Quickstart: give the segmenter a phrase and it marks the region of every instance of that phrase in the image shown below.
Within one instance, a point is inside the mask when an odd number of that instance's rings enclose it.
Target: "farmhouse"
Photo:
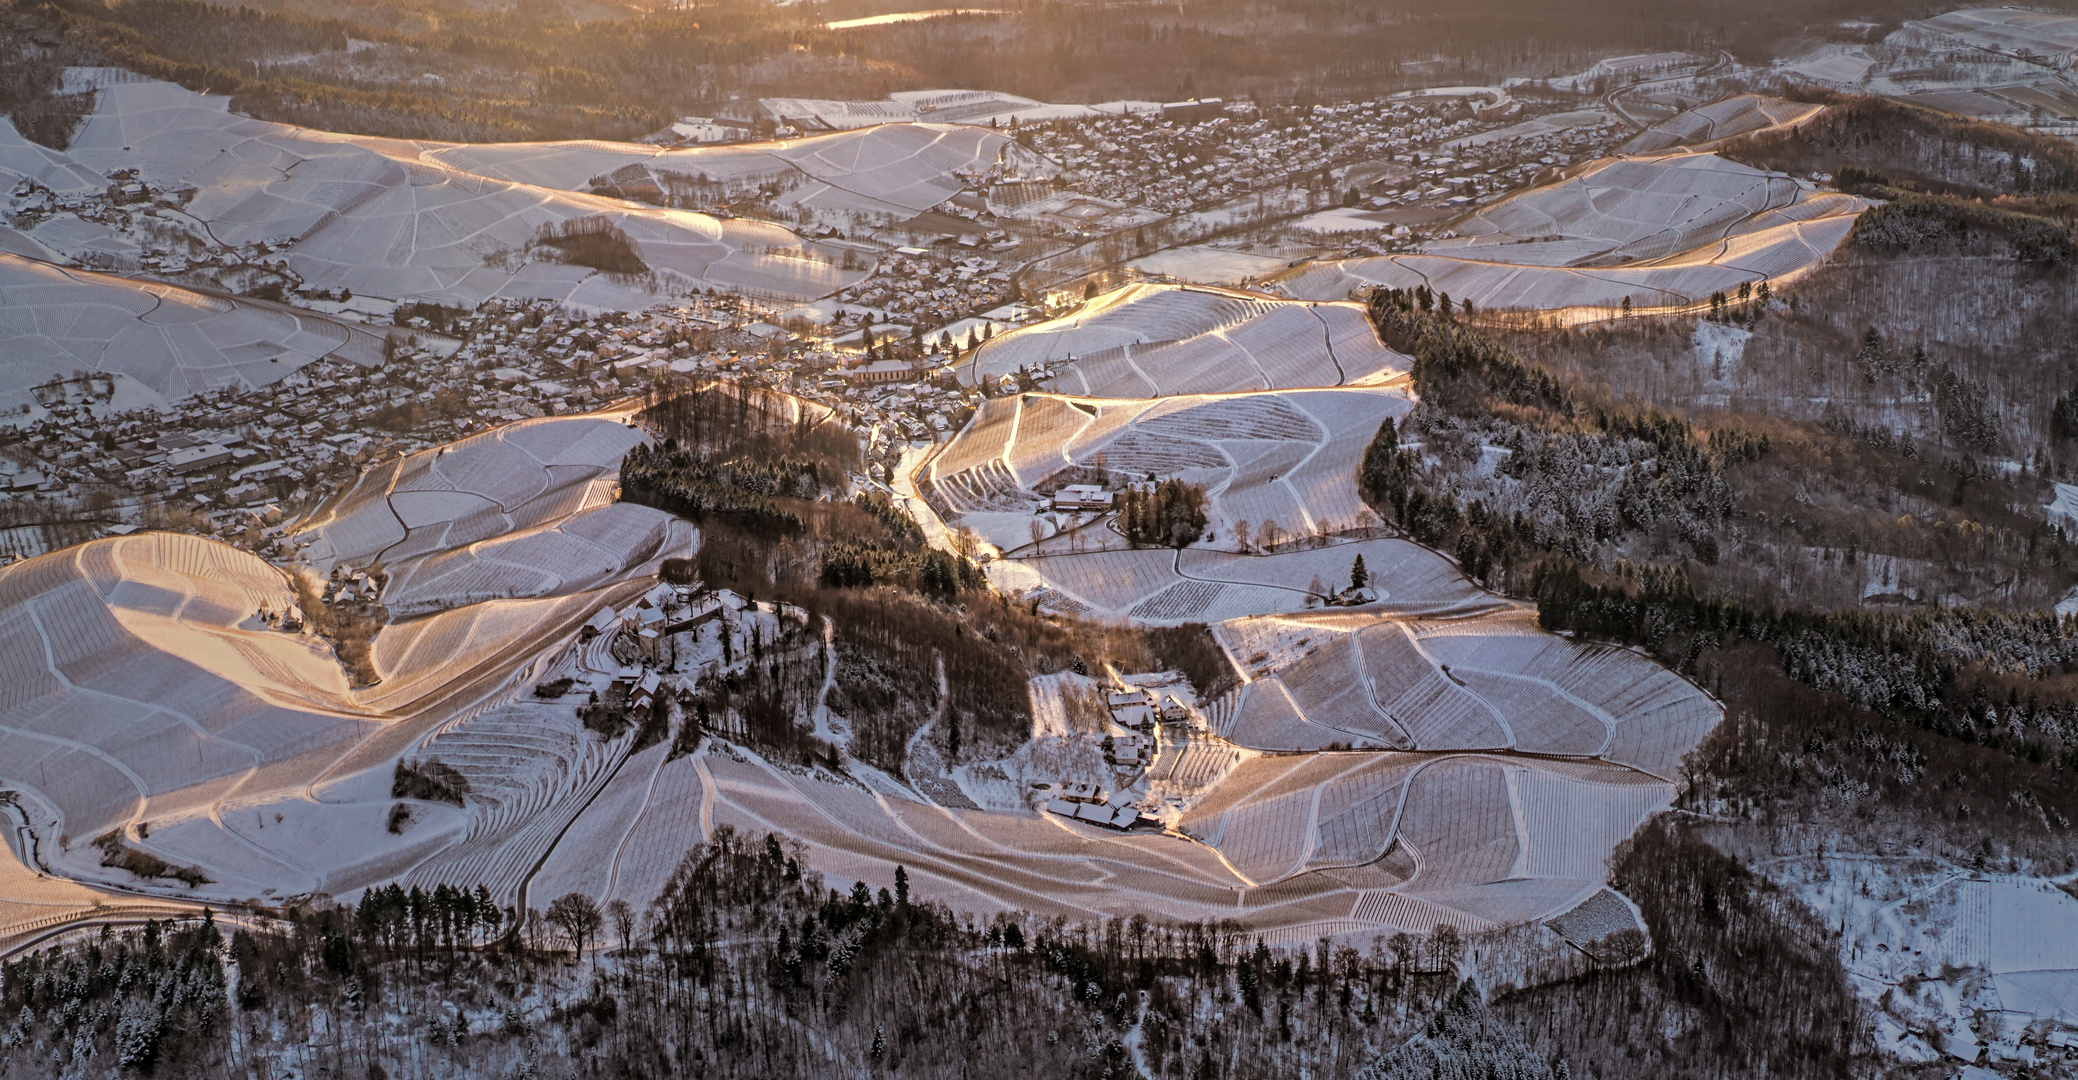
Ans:
[[[1117,736],[1107,736],[1103,741],[1102,746],[1108,764],[1119,767],[1143,767],[1151,761],[1155,751],[1154,739],[1146,735],[1130,734]]]
[[[617,612],[610,606],[604,606],[586,623],[581,632],[582,639],[587,640],[614,629],[618,621]]]
[[[1107,705],[1115,721],[1121,725],[1130,728],[1143,728],[1150,725],[1154,719],[1156,702],[1154,692],[1146,689],[1135,688],[1130,690],[1108,692]]]
[[[1115,808],[1096,803],[1084,802],[1073,802],[1061,799],[1052,799],[1047,802],[1046,810],[1060,816],[1117,829],[1127,829],[1137,822],[1140,815],[1131,806]]]
[[[662,684],[662,676],[657,671],[649,671],[627,691],[627,697],[630,716],[638,723],[646,722],[650,718],[652,710],[655,706]]]
[[[1113,507],[1114,494],[1093,485],[1069,485],[1058,490],[1053,497],[1052,504],[1053,510],[1069,512],[1094,511],[1107,511]]]
[[[1075,802],[1102,802],[1104,797],[1104,793],[1091,782],[1077,780],[1066,780],[1061,783],[1059,798]]]

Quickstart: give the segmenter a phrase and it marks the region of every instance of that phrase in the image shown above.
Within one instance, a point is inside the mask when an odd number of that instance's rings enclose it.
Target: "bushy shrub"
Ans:
[[[436,758],[420,762],[398,761],[393,774],[391,797],[449,803],[461,807],[471,789],[468,780],[457,770]]]

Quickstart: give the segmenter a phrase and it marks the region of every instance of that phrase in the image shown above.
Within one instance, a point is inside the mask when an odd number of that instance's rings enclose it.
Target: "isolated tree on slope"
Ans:
[[[1366,587],[1368,580],[1368,574],[1362,554],[1358,554],[1355,558],[1352,567],[1350,578],[1350,586],[1352,590],[1361,590]]]
[[[635,912],[625,899],[616,898],[607,905],[606,912],[612,921],[624,952],[631,948],[636,922]]]
[[[590,896],[573,891],[552,902],[546,916],[548,921],[572,940],[576,956],[581,960],[586,942],[601,929],[603,922],[600,911]]]

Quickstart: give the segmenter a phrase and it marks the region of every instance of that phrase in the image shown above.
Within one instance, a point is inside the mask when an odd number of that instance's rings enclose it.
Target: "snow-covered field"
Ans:
[[[695,546],[689,523],[657,510],[614,502],[615,476],[623,456],[645,438],[618,414],[526,420],[386,463],[365,474],[308,524],[306,559],[321,572],[341,563],[359,569],[380,563],[390,576],[382,598],[399,619],[493,599],[543,596],[590,590],[624,579],[635,566],[664,557],[689,554]]]
[[[1133,261],[1128,266],[1143,273],[1203,284],[1235,286],[1281,271],[1289,265],[1287,259],[1206,245],[1194,245],[1164,250]]]
[[[1488,610],[1502,603],[1466,581],[1453,566],[1425,550],[1399,539],[1343,540],[1321,547],[1302,547],[1265,555],[1192,548],[1179,553],[1165,548],[1128,549],[1113,536],[1114,548],[996,560],[984,568],[997,589],[1041,600],[1041,608],[1153,625],[1214,621],[1311,609],[1347,585],[1354,557],[1363,556],[1379,599],[1364,609],[1409,614],[1455,613]]]
[[[1817,115],[1825,106],[1754,94],[1739,94],[1684,111],[1650,126],[1619,146],[1620,153],[1642,155],[1657,154],[1684,148],[1698,150],[1732,137],[1795,126]]]
[[[984,344],[959,370],[969,384],[1046,365],[1058,372],[1053,387],[1063,392],[1101,397],[1145,397],[1349,385],[1382,381],[1406,372],[1412,360],[1381,345],[1360,306],[1347,303],[1299,303],[1211,287],[1133,284],[1108,292],[1069,315],[1018,330]]]
[[[2078,17],[2008,7],[1962,9],[1911,24],[1914,28],[1951,37],[1974,48],[1995,52],[2023,52],[2042,57],[2065,58],[2078,51]]]
[[[671,176],[735,188],[776,182],[788,188],[780,204],[818,210],[912,214],[938,205],[962,189],[961,175],[984,173],[1000,165],[1026,177],[1052,172],[1044,160],[1023,150],[1006,135],[987,128],[945,123],[883,123],[868,127],[769,143],[669,149],[638,143],[582,142],[456,145],[427,150],[426,159],[472,174],[543,188],[580,192],[606,183],[625,184],[643,177]]]
[[[1883,1048],[1909,1061],[1930,1061],[1944,1053],[1969,1062],[1988,1050],[1994,1062],[2021,1059],[2023,1034],[2038,1042],[2045,1030],[2078,1026],[2078,903],[2065,884],[2043,878],[1979,873],[1923,857],[1813,853],[1761,860],[1768,876],[1790,888],[1840,930],[1837,941],[1840,959],[1862,997],[1871,1003]]]
[[[1189,809],[1168,815],[1174,832],[1105,830],[1025,808],[1046,796],[1018,776],[1023,798],[979,811],[942,806],[869,769],[858,778],[772,763],[745,749],[713,741],[689,760],[630,762],[593,803],[532,885],[537,897],[575,889],[636,900],[675,863],[675,851],[646,838],[669,820],[683,846],[721,826],[782,832],[809,845],[811,863],[834,878],[891,887],[896,865],[905,867],[916,887],[977,913],[1010,909],[1075,916],[1144,914],[1174,921],[1234,916],[1272,941],[1429,929],[1442,922],[1473,930],[1545,919],[1568,911],[1602,889],[1609,853],[1648,815],[1671,799],[1672,785],[1618,766],[1471,755],[1344,753],[1259,757],[1211,739],[1178,744],[1221,762],[1204,783],[1189,786]],[[1156,794],[1157,780],[1121,793],[1130,800]],[[1027,751],[1076,736],[1037,739]]]
[[[1605,759],[1661,780],[1674,780],[1682,758],[1718,721],[1721,711],[1699,689],[1643,657],[1624,650],[1575,644],[1537,629],[1528,614],[1510,610],[1475,618],[1415,619],[1336,611],[1228,621],[1214,632],[1248,679],[1214,729],[1235,744],[1266,750],[1316,750],[1337,744],[1435,751],[1512,749],[1544,756]]]
[[[101,540],[0,568],[0,778],[26,808],[24,834],[53,873],[134,888],[142,884],[125,871],[103,866],[94,839],[113,830],[127,845],[201,871],[210,881],[192,887],[161,880],[154,887],[204,899],[348,892],[399,875],[442,850],[519,822],[504,849],[503,882],[526,851],[547,852],[542,823],[576,811],[586,783],[603,782],[611,753],[575,724],[576,701],[522,704],[513,700],[557,663],[574,674],[622,669],[608,657],[590,667],[563,645],[605,604],[626,604],[650,585],[660,559],[694,549],[690,526],[636,506],[582,504],[638,436],[611,416],[562,418],[517,425],[388,466],[382,483],[354,494],[317,533],[327,561],[389,557],[406,615],[413,605],[437,612],[383,626],[372,642],[378,684],[355,688],[322,640],[260,617],[298,604],[288,575],[251,555],[214,541],[164,532]],[[399,756],[466,756],[486,742],[522,759],[529,797],[502,795],[490,775],[467,809],[414,802],[405,828],[390,831],[390,771]],[[430,498],[402,514],[424,513],[429,541],[406,553],[395,488],[398,473]],[[555,755],[541,739],[561,726],[566,750]],[[392,541],[375,525],[385,514],[399,535]]]
[[[1670,797],[1674,762],[1716,720],[1715,708],[1685,683],[1629,652],[1581,647],[1535,631],[1522,613],[1469,585],[1440,557],[1397,539],[1346,540],[1258,555],[1213,549],[1082,552],[994,563],[992,575],[1046,568],[1046,585],[1095,609],[1154,623],[1303,610],[1340,588],[1361,553],[1378,596],[1367,606],[1229,620],[1216,633],[1248,682],[1225,700],[1198,704],[1207,726],[1168,735],[1148,772],[1104,766],[1096,743],[1111,729],[1062,696],[1098,694],[1097,679],[1050,676],[1033,740],[1008,761],[965,764],[944,781],[987,809],[953,809],[874,769],[806,770],[712,740],[686,758],[586,731],[576,717],[587,688],[630,673],[603,636],[572,643],[572,631],[603,604],[628,604],[680,536],[667,522],[661,546],[640,508],[597,503],[597,486],[638,436],[611,415],[527,422],[389,465],[346,494],[313,531],[323,564],[385,565],[389,600],[435,611],[383,629],[373,648],[382,683],[355,690],[321,644],[251,618],[294,600],[282,573],[221,544],[160,533],[94,543],[0,570],[0,740],[0,779],[21,792],[30,834],[62,875],[138,887],[83,840],[115,829],[127,844],[207,875],[205,885],[155,888],[204,899],[353,893],[383,881],[487,887],[500,902],[540,904],[571,889],[639,903],[655,893],[687,847],[722,824],[795,836],[829,877],[887,886],[901,864],[919,890],[967,909],[1241,920],[1271,941],[1508,925],[1566,914],[1603,889],[1609,851]],[[1275,444],[1311,422],[1315,445],[1361,446],[1366,431],[1333,438],[1318,402],[1342,394],[1358,428],[1401,399],[1375,391],[1323,390],[1105,404],[1123,434],[1159,404],[1196,431]],[[1094,781],[1172,828],[1110,831],[1037,810],[1048,787],[1070,777]],[[391,832],[390,769],[399,758],[448,763],[471,782],[464,807],[404,799],[409,817]],[[0,892],[16,924],[46,919],[39,880],[15,874]],[[519,559],[519,545],[597,544],[610,558],[593,567],[569,550]],[[580,684],[558,699],[525,692],[566,675]],[[457,583],[485,566],[513,575],[494,586]],[[1353,457],[1329,470],[1347,484]],[[1337,741],[1375,750],[1322,752]]]
[[[1148,400],[1080,399],[1042,393],[992,398],[928,466],[918,482],[921,493],[942,518],[973,526],[988,542],[1005,551],[1028,547],[1041,497],[1063,475],[1105,474],[1118,481],[1173,477],[1205,486],[1210,502],[1208,544],[1233,550],[1238,522],[1249,522],[1259,543],[1273,544],[1273,533],[1292,538],[1335,534],[1377,523],[1357,493],[1354,468],[1384,418],[1406,413],[1413,404],[1402,388],[1359,387],[1226,395],[1197,394]],[[1100,525],[1034,548],[1034,554],[1121,547],[1124,539]]]
[[[1815,268],[1843,241],[1866,202],[1857,197],[1826,192],[1706,153],[1593,161],[1560,180],[1485,206],[1454,226],[1459,237],[1434,242],[1422,253],[1327,261],[1303,265],[1277,279],[1274,286],[1290,296],[1315,300],[1341,300],[1363,285],[1411,288],[1422,284],[1486,311],[1578,311],[1599,317],[1616,312],[1628,300],[1634,310],[1690,306],[1715,293],[1762,281],[1784,282]]]
[[[1548,114],[1528,119],[1511,125],[1452,140],[1444,145],[1451,150],[1509,142],[1516,139],[1533,138],[1587,128],[1596,128],[1613,125],[1621,122],[1613,114],[1597,109],[1590,109]]]
[[[112,408],[165,407],[191,395],[228,386],[242,390],[266,386],[319,359],[332,356],[372,366],[381,362],[381,339],[353,326],[280,305],[206,295],[174,286],[67,269],[0,252],[0,371],[0,414],[36,408],[32,388],[83,371],[112,380]]]
[[[677,291],[709,287],[772,298],[814,299],[860,280],[867,271],[841,269],[838,258],[776,225],[656,208],[491,176],[442,162],[438,147],[297,128],[235,116],[222,96],[196,94],[167,82],[112,82],[100,88],[95,107],[60,160],[0,144],[9,166],[102,175],[129,168],[155,190],[193,191],[185,207],[221,245],[287,244],[286,263],[309,285],[392,299],[421,299],[473,307],[494,296],[551,299],[579,306],[639,308]],[[526,248],[544,226],[594,218],[623,230],[654,275],[652,279],[616,279],[589,268],[529,258]],[[45,226],[29,237],[64,248]]]
[[[2078,18],[2065,14],[2006,7],[1961,9],[1926,19],[1906,19],[1879,44],[1827,42],[1777,64],[1776,72],[1794,83],[1809,83],[1851,92],[1892,97],[1968,118],[2014,124],[2045,133],[2068,136],[2078,118],[2078,81],[2072,74],[2072,59],[2078,52]]]

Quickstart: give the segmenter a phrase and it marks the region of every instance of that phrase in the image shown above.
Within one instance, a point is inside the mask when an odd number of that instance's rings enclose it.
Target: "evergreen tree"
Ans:
[[[2056,399],[2050,415],[2050,430],[2052,435],[2058,438],[2071,438],[2078,437],[2078,390],[2067,391]]]

